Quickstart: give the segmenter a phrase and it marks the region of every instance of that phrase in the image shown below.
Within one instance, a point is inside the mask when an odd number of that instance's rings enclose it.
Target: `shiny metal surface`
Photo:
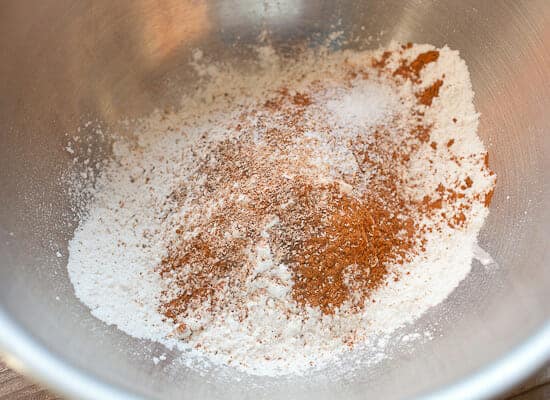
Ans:
[[[539,366],[550,354],[550,4],[545,0],[521,1],[362,1],[280,0],[275,2],[194,0],[131,0],[80,2],[53,0],[22,2],[9,0],[0,3],[0,265],[0,345],[12,365],[30,373],[68,395],[89,399],[172,398],[375,398],[394,399],[421,396],[452,399],[483,398],[505,389]],[[365,47],[375,47],[392,39],[445,45],[460,50],[471,71],[478,110],[482,113],[480,134],[489,147],[492,165],[498,174],[498,186],[481,242],[501,266],[497,271],[487,271],[479,264],[448,300],[419,321],[419,327],[438,319],[440,336],[369,370],[362,370],[336,383],[326,379],[326,385],[311,385],[304,381],[258,380],[254,382],[220,381],[215,373],[203,378],[190,370],[155,366],[147,355],[160,350],[156,345],[130,338],[90,316],[88,310],[75,299],[66,271],[67,243],[75,226],[61,178],[72,159],[63,149],[68,137],[85,121],[98,119],[106,129],[121,118],[140,116],[155,108],[173,105],[196,78],[187,66],[192,48],[200,48],[217,59],[238,62],[251,56],[246,46],[257,42],[260,31],[268,29],[271,43],[281,51],[287,51],[290,44],[318,43],[333,30],[344,30],[349,38],[360,38],[346,47],[357,47],[371,36],[376,39]],[[108,154],[108,148],[90,137],[92,162]],[[54,256],[58,249],[64,257]]]

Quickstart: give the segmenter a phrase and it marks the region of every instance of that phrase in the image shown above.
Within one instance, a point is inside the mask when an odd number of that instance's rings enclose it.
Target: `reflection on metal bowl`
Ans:
[[[86,398],[236,398],[260,396],[267,398],[406,398],[425,395],[440,398],[482,398],[502,391],[538,367],[550,354],[550,249],[548,241],[550,222],[550,86],[548,82],[550,67],[550,3],[543,0],[524,2],[428,1],[260,1],[152,0],[81,3],[47,0],[39,2],[3,2],[0,15],[0,191],[0,345],[12,365],[29,373],[65,394]],[[195,80],[188,66],[193,49],[199,48],[216,59],[244,65],[251,56],[250,44],[256,44],[264,31],[274,48],[288,52],[293,45],[318,43],[336,30],[353,39],[344,46],[354,48],[377,47],[393,39],[456,48],[469,65],[481,119],[480,135],[488,146],[499,183],[480,241],[501,267],[488,273],[478,264],[449,299],[417,322],[421,326],[443,312],[448,316],[439,323],[441,336],[367,370],[361,370],[341,381],[312,386],[307,381],[264,378],[222,381],[213,373],[206,377],[182,366],[168,370],[155,366],[146,355],[160,350],[155,344],[133,339],[93,318],[74,296],[66,271],[66,247],[76,223],[61,178],[72,158],[63,148],[67,138],[85,120],[99,120],[106,129],[120,119],[145,115],[154,108],[175,105]],[[91,141],[91,161],[108,156],[107,146]],[[57,258],[53,249],[58,249],[64,257]]]

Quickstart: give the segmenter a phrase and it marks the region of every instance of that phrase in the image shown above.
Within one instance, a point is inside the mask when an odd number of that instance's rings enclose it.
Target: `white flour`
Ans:
[[[363,81],[349,89],[339,88],[328,91],[327,96],[328,100],[326,106],[329,112],[333,114],[333,118],[337,121],[337,126],[346,127],[358,127],[370,125],[375,125],[387,119],[395,110],[399,106],[398,100],[388,87],[368,81]]]
[[[348,350],[347,342],[362,343],[379,334],[389,333],[416,319],[429,308],[443,301],[469,272],[479,230],[488,212],[482,201],[473,201],[474,195],[488,193],[494,184],[494,178],[483,165],[484,146],[477,135],[478,116],[473,105],[473,94],[467,69],[457,52],[441,48],[437,62],[427,64],[420,74],[422,82],[413,87],[412,82],[379,77],[371,62],[372,57],[380,58],[382,51],[325,55],[322,61],[312,54],[283,69],[274,52],[262,51],[262,69],[255,75],[243,76],[227,67],[201,66],[202,54],[197,52],[192,65],[211,80],[197,94],[184,99],[181,111],[174,113],[157,112],[142,121],[135,133],[136,143],[120,139],[114,142],[114,159],[104,170],[98,180],[89,214],[81,223],[70,243],[68,270],[77,295],[96,317],[136,337],[160,342],[171,348],[193,349],[189,357],[205,357],[214,364],[228,364],[249,373],[264,375],[299,374],[313,367],[323,367]],[[415,90],[426,87],[445,74],[444,84],[430,107],[417,106],[423,113],[423,121],[431,126],[431,141],[411,155],[409,167],[401,172],[407,180],[420,184],[406,186],[407,195],[421,202],[426,194],[436,193],[440,184],[452,189],[469,177],[473,183],[461,192],[468,202],[467,224],[458,229],[428,218],[422,223],[434,230],[426,233],[425,250],[399,267],[399,278],[396,282],[390,274],[359,313],[343,311],[324,316],[319,309],[308,307],[302,312],[291,295],[293,285],[292,274],[287,265],[276,263],[269,245],[270,229],[278,224],[276,217],[266,223],[260,241],[250,251],[252,270],[245,283],[247,317],[242,322],[231,309],[212,315],[201,309],[184,318],[185,331],[160,313],[161,293],[169,284],[161,278],[156,268],[167,254],[167,241],[176,240],[172,229],[183,221],[190,226],[205,215],[187,206],[197,200],[192,189],[179,210],[169,200],[175,188],[200,180],[197,160],[208,156],[211,148],[225,138],[238,137],[239,133],[228,128],[229,124],[238,122],[242,111],[271,98],[273,91],[283,86],[299,92],[318,79],[326,86],[316,94],[304,118],[304,136],[295,143],[307,157],[296,156],[297,171],[319,182],[339,182],[344,193],[362,192],[376,171],[361,171],[364,181],[350,181],[348,177],[359,172],[357,158],[344,144],[364,129],[364,140],[370,144],[374,140],[370,128],[386,126],[392,136],[412,122],[398,119],[416,106]],[[419,54],[435,48],[428,45],[417,45],[398,54],[400,47],[393,43],[389,49],[396,54],[387,60],[387,68],[398,68],[400,57],[412,60]],[[338,80],[346,63],[364,66],[369,78],[346,87]],[[219,198],[203,198],[204,214],[226,207]],[[440,212],[455,213],[454,206],[444,203]],[[324,124],[333,128],[328,135],[319,128]],[[284,127],[284,122],[273,120],[272,127]],[[237,227],[226,235],[240,235]],[[247,199],[242,196],[235,200],[245,204]],[[246,123],[258,123],[252,116]]]

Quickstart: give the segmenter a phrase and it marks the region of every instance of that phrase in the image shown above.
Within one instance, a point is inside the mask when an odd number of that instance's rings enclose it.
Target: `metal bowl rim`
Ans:
[[[6,360],[9,366],[33,378],[61,394],[71,397],[94,400],[100,398],[106,398],[118,400],[134,400],[141,399],[138,395],[109,384],[68,363],[42,345],[14,321],[9,316],[0,305],[0,353]],[[431,393],[426,393],[418,398],[425,399],[479,399],[488,398],[502,393],[529,376],[550,358],[550,322],[546,322],[535,334],[503,356],[486,365],[480,369],[446,387],[442,387]]]

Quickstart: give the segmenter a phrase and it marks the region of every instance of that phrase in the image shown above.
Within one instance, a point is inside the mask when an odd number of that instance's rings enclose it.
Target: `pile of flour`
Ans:
[[[488,213],[483,197],[490,196],[496,178],[484,164],[485,148],[477,135],[478,117],[473,105],[473,93],[467,68],[457,52],[445,47],[439,50],[439,60],[426,65],[416,83],[381,73],[372,60],[382,58],[385,51],[393,54],[385,59],[384,70],[396,70],[404,60],[413,61],[419,54],[436,49],[428,45],[401,46],[393,42],[389,48],[365,52],[346,51],[322,55],[306,54],[293,62],[279,59],[275,52],[262,59],[257,74],[245,76],[227,66],[201,68],[201,53],[192,62],[205,80],[200,90],[184,99],[178,112],[157,111],[138,123],[132,138],[114,137],[113,158],[98,176],[93,193],[93,201],[70,242],[68,269],[77,297],[89,307],[93,315],[134,337],[153,340],[188,352],[188,357],[206,358],[213,364],[230,365],[248,373],[262,375],[300,374],[312,368],[321,368],[349,349],[348,343],[367,342],[370,337],[391,332],[416,319],[429,308],[443,301],[469,272],[478,233]],[[375,137],[367,132],[383,127],[391,134],[405,129],[413,123],[411,119],[401,120],[402,115],[412,115],[430,127],[430,140],[417,149],[401,174],[405,180],[418,183],[407,186],[407,195],[419,202],[444,188],[463,186],[460,199],[435,206],[438,218],[418,222],[426,228],[424,250],[399,267],[399,280],[392,274],[373,294],[361,312],[340,312],[327,316],[313,306],[301,311],[291,296],[292,276],[284,264],[274,265],[269,247],[262,243],[251,249],[255,264],[246,319],[242,321],[229,312],[212,315],[202,310],[185,319],[185,333],[180,325],[158,311],[168,284],[156,270],[167,255],[167,243],[174,240],[175,221],[193,221],[203,216],[185,205],[198,198],[185,201],[178,210],[173,200],[174,190],[200,178],[196,160],[208,158],[212,148],[225,140],[239,138],[239,131],[228,127],[237,124],[245,111],[270,99],[279,88],[286,87],[298,94],[322,81],[322,90],[315,92],[314,103],[300,146],[308,151],[306,159],[298,160],[312,179],[329,182],[339,180],[345,193],[363,189],[362,182],[346,187],[345,178],[358,172],[359,164],[354,154],[340,144],[359,132],[365,132],[365,141],[371,143]],[[417,106],[417,92],[443,76],[444,82],[430,107]],[[364,78],[353,78],[349,87],[343,84],[341,78],[348,65],[362,66]],[[460,208],[468,222],[460,227],[443,222]],[[321,122],[334,128],[329,134],[315,129]],[[215,209],[224,207],[218,200],[204,198]],[[360,171],[365,179],[378,171]]]

